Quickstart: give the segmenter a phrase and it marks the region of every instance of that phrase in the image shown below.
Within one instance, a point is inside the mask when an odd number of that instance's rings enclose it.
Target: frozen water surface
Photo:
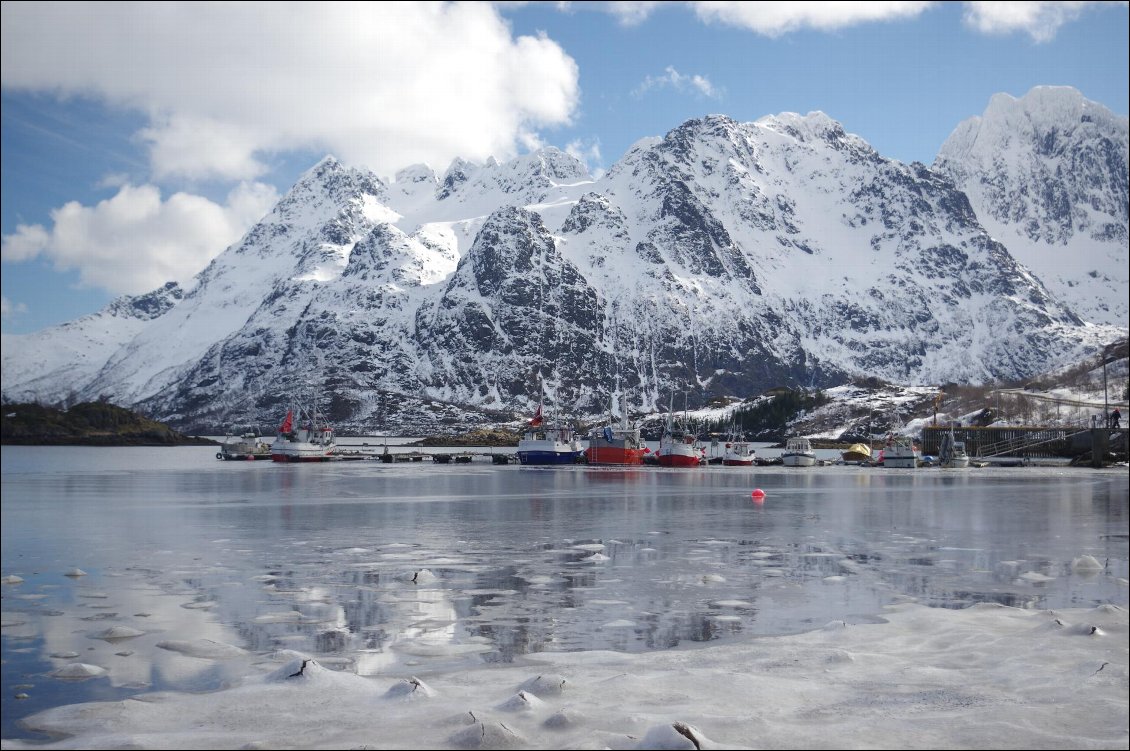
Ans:
[[[1049,744],[1126,748],[1127,472],[1057,467],[891,470],[857,467],[692,469],[498,466],[481,456],[469,465],[360,462],[313,465],[218,462],[209,449],[3,448],[3,739],[12,748],[44,742],[70,747],[230,747],[244,744],[298,747],[678,747],[835,746],[1004,747]],[[267,708],[289,702],[304,720],[317,713],[336,730],[312,737]],[[1079,680],[1074,689],[1043,674],[1056,667]],[[1024,742],[1000,728],[1011,721],[1028,727]],[[72,705],[105,701],[97,711]]]

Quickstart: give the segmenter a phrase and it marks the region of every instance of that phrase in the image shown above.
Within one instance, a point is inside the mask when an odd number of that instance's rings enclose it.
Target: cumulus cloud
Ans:
[[[590,164],[596,164],[601,162],[600,141],[595,139],[591,140],[577,139],[567,144],[564,150],[568,154],[581,161]]]
[[[710,81],[707,77],[697,74],[685,75],[680,73],[672,66],[668,66],[662,76],[649,76],[631,93],[638,97],[649,91],[668,87],[680,92],[689,92],[713,99],[720,99],[722,94]]]
[[[625,0],[609,2],[606,6],[608,12],[617,17],[622,25],[629,26],[634,26],[644,22],[654,9],[662,3],[656,2],[633,2]]]
[[[917,16],[934,3],[928,2],[823,2],[808,0],[804,2],[692,2],[696,15],[703,21],[720,23],[747,29],[766,36],[774,37],[806,28],[829,31],[869,22],[896,20]]]
[[[4,318],[8,318],[27,311],[26,305],[22,303],[12,301],[5,296],[0,296],[0,317]]]
[[[983,33],[993,34],[1026,33],[1036,42],[1046,42],[1052,40],[1061,26],[1076,19],[1089,6],[1098,5],[1093,2],[971,2],[966,5],[964,21],[973,28]]]
[[[577,63],[547,36],[514,36],[494,6],[487,3],[18,3],[2,5],[2,83],[5,89],[98,97],[111,104],[145,112],[150,122],[137,136],[148,147],[154,178],[253,179],[266,172],[264,163],[273,154],[298,148],[332,152],[344,161],[386,174],[414,162],[443,164],[458,156],[474,160],[513,157],[538,129],[570,123],[579,102]]]
[[[78,270],[82,285],[101,288],[115,294],[135,294],[147,292],[171,280],[184,282],[207,265],[210,260],[242,236],[247,227],[267,213],[280,198],[273,186],[243,183],[231,192],[223,206],[196,195],[177,193],[163,201],[159,189],[152,185],[123,185],[113,197],[88,207],[72,201],[53,211],[51,229],[38,225],[19,225],[15,233],[3,237],[0,256],[4,262],[19,262],[41,257],[50,260],[58,270]]]
[[[917,16],[936,3],[928,1],[862,2],[839,2],[808,0],[797,2],[767,0],[758,2],[714,0],[687,3],[701,21],[743,28],[772,38],[805,29],[832,31],[866,23],[899,20]],[[1077,18],[1087,7],[1104,4],[1099,0],[1054,2],[1007,1],[967,2],[963,19],[968,26],[982,33],[1005,34],[1019,31],[1028,34],[1038,42],[1050,41],[1061,26]],[[626,25],[639,25],[665,3],[650,2],[614,2],[605,4],[604,9]]]

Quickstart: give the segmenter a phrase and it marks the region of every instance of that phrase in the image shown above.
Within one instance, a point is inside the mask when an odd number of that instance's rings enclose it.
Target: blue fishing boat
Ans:
[[[539,403],[537,411],[532,419],[528,423],[527,430],[519,441],[516,454],[521,465],[548,465],[580,463],[583,449],[572,427],[557,425],[543,426],[543,406]]]

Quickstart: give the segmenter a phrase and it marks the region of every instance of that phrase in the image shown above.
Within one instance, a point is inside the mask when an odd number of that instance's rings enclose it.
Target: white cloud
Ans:
[[[78,270],[83,285],[101,288],[115,294],[136,294],[152,290],[170,280],[186,281],[266,214],[280,198],[273,187],[257,183],[240,185],[230,193],[225,206],[196,195],[177,193],[162,201],[159,189],[151,185],[121,187],[115,196],[90,207],[72,201],[52,212],[53,226],[49,231],[40,225],[18,225],[16,232],[3,238],[0,254],[4,262],[21,262],[44,256],[59,270]]]
[[[869,22],[896,20],[916,16],[934,3],[927,2],[825,2],[814,0],[800,2],[692,2],[696,15],[705,22],[715,22],[747,29],[766,36],[774,37],[805,28],[829,31]]]
[[[4,89],[88,96],[146,113],[151,122],[137,135],[148,146],[154,177],[252,179],[262,174],[267,156],[295,148],[331,152],[348,163],[388,174],[412,162],[443,164],[458,156],[474,160],[512,157],[537,129],[569,123],[579,103],[578,66],[555,42],[544,36],[516,36],[489,3],[27,3],[3,3],[0,54]]]
[[[651,90],[669,87],[681,92],[692,92],[709,98],[720,99],[723,94],[706,77],[698,74],[688,75],[681,74],[673,66],[667,66],[664,75],[656,77],[649,76],[631,93],[638,97]]]
[[[621,24],[627,26],[635,26],[643,22],[660,3],[643,1],[637,2],[623,1],[619,2],[613,1],[606,4],[607,11],[618,18]]]
[[[567,144],[564,151],[578,160],[590,165],[601,163],[602,159],[599,140],[594,139],[586,142],[584,139],[577,139]]]
[[[0,260],[7,263],[18,263],[33,259],[50,243],[50,234],[40,225],[27,225],[19,224],[14,234],[4,236],[0,248]]]
[[[590,175],[595,179],[599,179],[604,175],[603,161],[599,139],[576,139],[568,143],[564,148],[564,152],[587,165]]]
[[[25,304],[17,302],[14,303],[5,296],[0,296],[0,317],[7,318],[26,312],[27,308]]]
[[[831,31],[867,23],[897,20],[915,17],[937,3],[932,1],[866,2],[805,0],[801,2],[783,1],[704,1],[688,3],[700,20],[742,28],[770,37],[776,37],[804,29]],[[1039,43],[1051,40],[1062,25],[1076,19],[1087,7],[1105,4],[1101,0],[1055,2],[1007,1],[967,2],[964,17],[967,25],[981,33],[1004,34],[1020,31],[1028,34]],[[640,2],[613,2],[603,5],[605,11],[615,16],[625,25],[639,25],[656,10],[670,3]]]
[[[260,150],[253,133],[230,123],[183,114],[174,114],[139,132],[139,137],[149,144],[153,177],[158,180],[179,176],[195,179],[221,178],[227,181],[259,177],[266,169],[254,156]]]
[[[983,33],[994,34],[1008,34],[1018,31],[1029,34],[1035,42],[1046,42],[1052,40],[1061,26],[1076,19],[1086,7],[1099,4],[1092,2],[971,2],[966,5],[964,20],[971,27]]]

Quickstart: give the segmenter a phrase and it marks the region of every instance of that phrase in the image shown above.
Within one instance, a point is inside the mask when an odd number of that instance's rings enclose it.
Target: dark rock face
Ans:
[[[150,320],[164,314],[183,298],[185,291],[175,282],[168,282],[162,287],[152,292],[136,296],[121,298],[111,303],[110,308],[112,314],[144,320]]]
[[[597,342],[600,336],[599,297],[574,265],[563,258],[537,213],[511,207],[492,213],[441,295],[435,302],[423,306],[416,317],[416,336],[433,367],[432,387],[446,384],[457,401],[473,403],[495,393],[538,401],[539,379],[560,381],[562,388],[575,390],[579,381],[596,366]]]

